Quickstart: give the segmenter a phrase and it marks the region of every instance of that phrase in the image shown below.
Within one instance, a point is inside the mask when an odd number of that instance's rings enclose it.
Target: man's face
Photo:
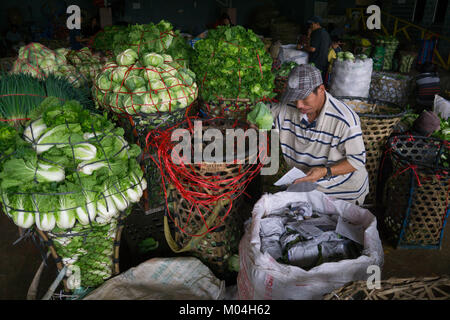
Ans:
[[[322,84],[318,89],[316,94],[313,92],[303,100],[297,100],[296,106],[299,111],[304,114],[308,114],[316,112],[321,109],[323,105],[323,101],[324,89]]]

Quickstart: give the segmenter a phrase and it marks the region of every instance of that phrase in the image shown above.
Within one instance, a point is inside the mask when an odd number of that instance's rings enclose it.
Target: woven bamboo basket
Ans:
[[[381,289],[368,289],[366,281],[362,281],[352,282],[324,296],[324,300],[450,300],[450,279],[446,275],[441,277],[432,277],[410,278],[403,279],[399,278],[393,278],[381,281]]]
[[[117,219],[117,223],[116,227],[115,236],[113,243],[113,256],[109,258],[111,259],[110,267],[112,272],[112,276],[118,275],[120,272],[119,261],[120,243],[123,229],[124,225],[125,215],[123,212]],[[51,235],[51,233],[42,231],[36,228],[37,233],[45,245],[49,250],[56,264],[59,273],[64,267],[63,261],[60,255],[60,253],[55,246],[55,240],[58,236]],[[81,287],[89,287],[93,288],[97,287],[102,284],[96,281],[98,280],[93,280],[88,276],[84,277],[81,273]],[[74,291],[68,288],[67,281],[67,275],[65,275],[63,279],[63,285],[65,293],[71,295],[69,294]],[[87,236],[86,234],[85,239],[89,237],[95,240],[95,236],[89,235],[89,226],[87,226],[85,230],[87,231]],[[106,248],[102,248],[99,247],[94,250],[103,250]],[[105,282],[108,279],[104,279]]]
[[[406,112],[396,105],[385,101],[356,97],[336,97],[345,103],[358,113],[361,121],[361,126],[366,152],[366,166],[369,176],[369,187],[370,193],[366,196],[365,205],[374,205],[376,201],[379,168],[383,150],[389,136],[392,134],[394,126],[399,123]]]
[[[169,193],[173,200],[173,209],[170,217],[176,226],[174,236],[166,229],[166,238],[173,251],[178,253],[188,252],[199,258],[217,274],[223,274],[227,267],[227,260],[232,254],[237,252],[237,248],[243,229],[243,221],[251,215],[238,211],[242,200],[242,194],[247,186],[244,182],[251,178],[255,164],[250,163],[250,154],[247,150],[242,164],[226,163],[209,163],[193,164],[188,167],[191,173],[205,180],[220,176],[220,190],[211,190],[205,187],[188,185],[188,181],[181,182],[186,189],[213,196],[220,196],[226,193],[233,192],[228,198],[224,197],[205,206],[199,206],[198,210],[183,197],[177,189],[171,187]],[[224,120],[212,120],[207,125],[203,124],[203,129],[212,128],[225,130],[233,126],[234,121]],[[230,188],[230,181],[240,175],[241,185],[236,189]],[[237,127],[244,128],[248,126],[242,123]]]
[[[204,117],[208,119],[218,117],[243,121],[247,121],[247,115],[251,110],[252,105],[249,99],[220,99],[219,102],[202,102],[200,105],[200,112]]]
[[[394,72],[390,72],[374,71],[372,74],[371,84],[369,93],[369,97],[372,99],[380,100],[389,102],[403,106],[407,103],[409,96],[411,92],[411,84],[412,78],[411,76],[398,73]]]
[[[393,171],[386,180],[383,196],[383,203],[386,209],[383,221],[388,234],[388,238],[396,247],[407,248],[439,249],[442,243],[444,228],[449,214],[448,201],[450,182],[449,168],[442,168],[441,155],[445,153],[448,159],[450,155],[450,147],[443,140],[413,136],[414,141],[408,141],[412,137],[402,136],[393,136],[389,142],[389,146],[394,150],[391,154],[391,159],[393,166]]]

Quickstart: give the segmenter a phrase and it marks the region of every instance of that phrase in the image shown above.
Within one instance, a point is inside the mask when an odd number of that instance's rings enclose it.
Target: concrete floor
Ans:
[[[26,299],[28,290],[33,278],[41,263],[42,259],[39,251],[33,242],[29,239],[24,240],[15,245],[12,244],[19,238],[18,228],[2,213],[0,213],[0,299],[14,300],[19,299]],[[405,249],[395,249],[389,244],[383,241],[385,257],[385,261],[382,271],[382,280],[392,277],[403,278],[427,276],[450,275],[450,224],[446,224],[441,250]],[[37,297],[42,297],[48,289],[56,276],[56,268],[53,259],[50,257],[48,261],[48,266],[44,270],[41,279]],[[128,265],[126,260],[130,261],[127,252],[123,252],[121,247],[121,264],[127,269],[133,265]],[[383,240],[382,232],[380,234]]]

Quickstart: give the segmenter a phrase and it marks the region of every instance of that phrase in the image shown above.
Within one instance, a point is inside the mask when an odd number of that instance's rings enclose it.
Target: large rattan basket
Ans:
[[[388,138],[392,134],[394,126],[399,123],[406,112],[399,106],[389,102],[378,100],[359,97],[336,97],[341,100],[358,113],[361,121],[361,126],[366,152],[366,163],[365,165],[369,175],[369,189],[370,191],[365,200],[365,205],[376,205],[376,200],[379,169],[383,151]]]
[[[383,195],[383,203],[385,207],[385,216],[383,220],[389,239],[395,245],[401,248],[412,248],[439,249],[442,243],[444,228],[449,214],[448,201],[450,182],[449,168],[443,166],[442,155],[450,157],[450,148],[447,142],[438,139],[414,136],[395,136],[389,139],[389,145],[391,149],[392,172],[386,180]]]

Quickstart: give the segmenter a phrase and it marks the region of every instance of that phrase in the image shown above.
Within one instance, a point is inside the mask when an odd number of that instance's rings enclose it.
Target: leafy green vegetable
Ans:
[[[247,30],[241,26],[220,26],[216,29],[210,30],[207,38],[195,42],[195,58],[192,63],[192,68],[199,80],[200,94],[204,100],[218,102],[220,98],[236,98],[249,99],[254,102],[266,97],[273,98],[274,76],[271,72],[272,58],[264,49],[264,44],[251,30]]]
[[[247,120],[251,122],[252,123],[257,125],[259,129],[268,130],[272,129],[273,122],[273,118],[270,110],[264,103],[260,102],[255,105],[255,106],[251,112],[247,114]]]
[[[143,254],[153,250],[157,249],[159,245],[159,242],[154,239],[150,237],[143,240],[138,244],[139,252]]]

